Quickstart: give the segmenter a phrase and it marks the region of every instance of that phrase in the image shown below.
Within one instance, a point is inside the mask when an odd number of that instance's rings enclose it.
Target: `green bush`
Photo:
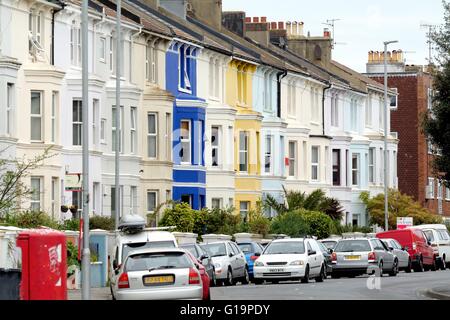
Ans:
[[[328,238],[332,231],[333,221],[330,216],[322,212],[302,210],[298,210],[299,214],[303,216],[310,229],[310,235],[316,236],[320,239]]]
[[[240,216],[234,214],[234,208],[233,207],[225,209],[204,209],[206,215],[204,228],[202,234],[213,234],[211,233],[220,234],[226,234],[231,235],[237,232],[242,228],[241,224],[241,220]]]
[[[54,229],[59,229],[59,225],[57,221],[54,220],[48,215],[44,212],[38,211],[25,211],[12,215],[8,215],[5,220],[5,223],[14,226],[21,228],[37,228],[43,226],[48,227]]]
[[[298,211],[289,211],[285,213],[277,216],[272,220],[270,227],[270,232],[273,234],[285,234],[292,237],[301,237],[309,234],[310,230],[309,226],[304,216]]]
[[[269,233],[271,221],[270,223],[269,219],[263,216],[259,216],[259,217],[252,218],[252,219],[249,223],[249,231],[252,233],[259,234],[263,236],[264,237]]]
[[[78,260],[78,249],[72,242],[68,241],[67,242],[67,266],[71,266],[74,265],[79,267],[81,266],[79,261]]]
[[[347,225],[342,225],[340,221],[335,220],[333,223],[331,230],[331,234],[342,235],[343,233],[356,232],[368,233],[372,233],[373,231],[372,227],[362,226],[363,227],[358,226],[354,226],[349,224]]]
[[[175,203],[172,208],[166,208],[163,213],[163,216],[159,224],[161,226],[175,226],[176,230],[174,231],[183,232],[193,232],[195,224],[195,211],[186,203]]]
[[[89,218],[89,224],[90,230],[99,229],[111,231],[115,231],[115,220],[113,217],[109,216],[93,216]]]
[[[63,221],[63,222],[59,227],[60,230],[66,230],[79,231],[80,227],[80,220],[75,218],[76,219],[71,219]]]

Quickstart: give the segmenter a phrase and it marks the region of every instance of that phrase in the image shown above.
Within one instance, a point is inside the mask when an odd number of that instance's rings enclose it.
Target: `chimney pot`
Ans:
[[[251,23],[252,20],[251,17],[245,17],[245,23]]]
[[[267,17],[261,17],[261,21],[262,23],[266,23],[267,21]]]
[[[284,22],[278,22],[278,29],[284,30],[285,29],[284,26]]]
[[[330,38],[331,36],[330,32],[328,28],[324,28],[324,31],[323,36],[326,38]]]
[[[276,30],[277,28],[277,22],[271,22],[271,28],[272,30]]]
[[[253,23],[259,23],[259,17],[253,17]]]

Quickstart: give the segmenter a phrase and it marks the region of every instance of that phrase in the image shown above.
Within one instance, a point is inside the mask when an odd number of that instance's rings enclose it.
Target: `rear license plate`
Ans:
[[[361,260],[361,256],[357,255],[348,255],[350,256],[345,256],[345,260]]]
[[[269,272],[284,272],[284,269],[269,269]]]
[[[150,276],[144,277],[144,284],[147,285],[155,285],[166,284],[170,284],[174,282],[174,276],[172,275],[168,275],[166,276]]]

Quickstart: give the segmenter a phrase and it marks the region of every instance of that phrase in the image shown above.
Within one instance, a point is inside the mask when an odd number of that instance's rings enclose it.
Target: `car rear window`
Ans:
[[[365,252],[370,251],[372,250],[368,240],[343,240],[345,241],[340,241],[336,246],[334,251],[337,252]]]
[[[211,257],[225,256],[227,255],[226,250],[225,244],[223,243],[219,243],[215,244],[206,244],[202,245],[202,249],[203,248],[208,252]]]
[[[300,241],[291,241],[289,242],[286,241],[282,242],[273,242],[265,249],[264,254],[269,254],[267,255],[274,254],[303,254],[305,253],[305,249],[304,242]]]
[[[438,233],[441,240],[449,240],[450,238],[448,232],[449,231],[443,230],[438,230]]]
[[[139,271],[163,269],[187,268],[191,268],[193,264],[191,260],[185,253],[179,252],[158,252],[156,253],[146,253],[142,254],[130,255],[127,260],[125,266],[125,271],[130,272],[135,271]]]
[[[435,240],[433,232],[430,230],[424,230],[424,233],[429,241],[432,242],[436,241]]]
[[[174,248],[176,244],[172,241],[153,241],[151,242],[147,242],[131,243],[123,244],[122,249],[122,261],[126,258],[131,251],[135,250],[153,248]]]
[[[336,247],[336,242],[334,241],[321,241],[321,243],[327,247],[329,249],[334,249],[335,245]]]
[[[198,254],[196,249],[195,246],[191,245],[185,245],[181,246],[178,247],[188,250],[194,257],[198,257]]]
[[[243,253],[253,253],[254,251],[254,247],[250,244],[244,243],[246,244],[238,244],[239,248],[241,249]]]

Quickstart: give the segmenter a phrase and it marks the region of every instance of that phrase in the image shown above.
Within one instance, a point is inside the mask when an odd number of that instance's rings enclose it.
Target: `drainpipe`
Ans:
[[[51,36],[52,40],[52,44],[51,61],[51,65],[54,65],[54,61],[55,59],[54,55],[55,51],[55,39],[54,35],[55,31],[55,14],[64,9],[65,5],[64,3],[61,3],[61,8],[55,9],[52,12],[52,23],[51,21],[52,27]]]
[[[281,82],[283,78],[287,76],[287,70],[277,73],[277,117],[281,118]]]
[[[325,92],[331,88],[332,86],[331,82],[328,82],[328,83],[327,87],[323,88],[322,106],[322,118],[323,132],[324,137],[325,135],[325,96]]]

